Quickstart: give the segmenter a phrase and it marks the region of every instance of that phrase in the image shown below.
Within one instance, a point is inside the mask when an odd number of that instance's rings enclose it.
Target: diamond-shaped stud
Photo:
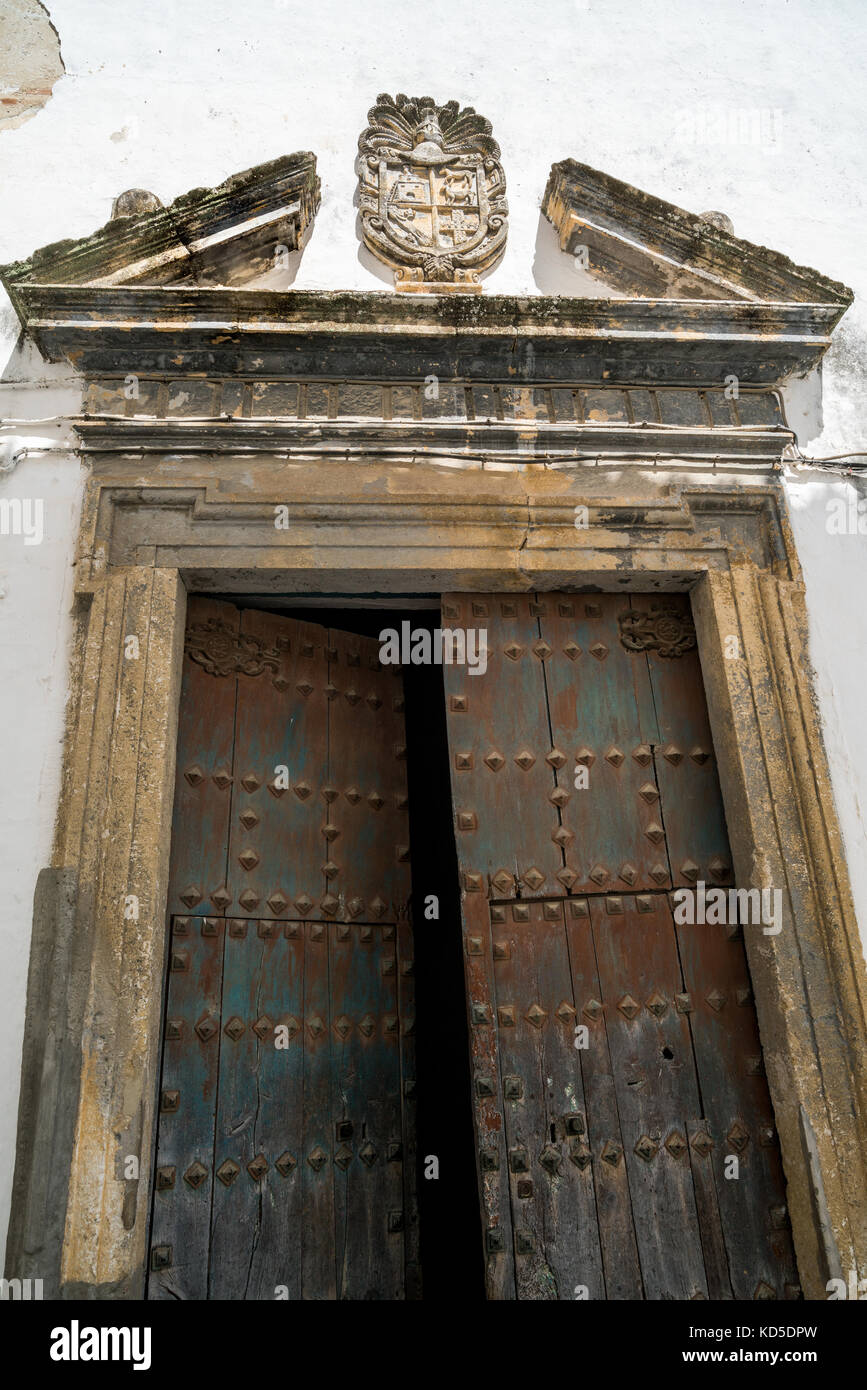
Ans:
[[[638,793],[647,804],[652,804],[659,799],[659,794],[655,785],[649,782],[646,782],[638,789]]]
[[[353,785],[345,790],[344,795],[347,801],[352,805],[356,805],[361,799],[362,794],[359,788]]]
[[[337,788],[329,785],[322,788],[320,792],[320,795],[325,802],[330,805],[337,799],[339,792]]]
[[[300,1030],[301,1025],[298,1019],[293,1015],[289,1015],[280,1022],[279,1026],[285,1028],[287,1038],[290,1040],[294,1038]]]
[[[711,1008],[718,1012],[722,1009],[726,1002],[726,995],[720,990],[715,988],[705,996],[707,1001]]]
[[[387,912],[387,905],[383,899],[377,895],[372,900],[370,904],[370,911],[374,918],[378,920]]]
[[[320,902],[320,906],[323,912],[329,917],[333,917],[339,906],[339,898],[329,893],[324,895]]]
[[[282,1176],[286,1177],[294,1170],[297,1165],[297,1161],[294,1155],[287,1150],[282,1153],[274,1162],[275,1168],[280,1172]]]
[[[618,1164],[623,1152],[622,1147],[619,1143],[609,1140],[604,1146],[600,1156],[603,1161],[615,1168]]]
[[[278,892],[271,895],[267,901],[269,909],[278,917],[284,913],[288,907],[288,901],[283,895]]]
[[[252,1030],[261,1040],[265,1040],[273,1030],[273,1025],[270,1019],[267,1015],[262,1015],[252,1026]]]
[[[493,750],[482,760],[492,771],[497,772],[505,766],[506,759],[502,754],[495,750]]]
[[[259,1153],[247,1165],[247,1170],[251,1178],[255,1181],[259,1181],[268,1173],[269,1166],[263,1154]]]
[[[328,823],[320,827],[323,836],[329,844],[333,843],[336,839],[340,837],[340,830],[332,824]]]
[[[575,755],[575,762],[589,768],[595,761],[595,755],[586,747],[582,746]]]
[[[240,1166],[231,1159],[226,1159],[216,1171],[216,1176],[225,1187],[229,1187],[235,1180],[240,1172]]]
[[[325,1030],[325,1026],[320,1016],[314,1014],[307,1022],[308,1031],[313,1039],[320,1037]]]
[[[648,744],[641,744],[633,750],[632,757],[641,767],[647,767],[652,761],[652,750]]]
[[[539,1157],[539,1161],[542,1167],[546,1169],[551,1175],[555,1175],[559,1172],[562,1165],[562,1153],[552,1144],[548,1142],[543,1149]]]
[[[601,864],[596,864],[591,869],[588,876],[595,882],[600,885],[604,884],[609,877],[608,871]]]
[[[600,642],[595,642],[588,647],[590,652],[597,660],[602,661],[607,657],[609,649],[606,645]]]
[[[545,761],[552,767],[557,770],[563,767],[567,761],[566,757],[559,749],[553,748],[546,756]]]
[[[190,910],[202,900],[201,890],[196,886],[191,885],[184,889],[179,895],[181,900]]]
[[[241,779],[241,785],[247,792],[251,794],[259,788],[260,784],[259,778],[253,773],[247,773]]]
[[[576,1012],[574,1008],[569,1002],[564,1000],[560,1004],[556,1010],[556,1016],[563,1022],[568,1024],[576,1016]]]
[[[259,823],[259,817],[255,810],[251,807],[247,807],[239,816],[241,823],[249,830]]]
[[[585,1141],[581,1139],[572,1139],[569,1145],[569,1153],[570,1161],[583,1172],[591,1161],[591,1152]]]
[[[222,910],[230,904],[232,900],[232,896],[226,886],[221,886],[211,894],[211,900],[215,907]]]
[[[548,643],[542,639],[533,644],[533,652],[543,662],[547,660],[552,654],[552,649]]]
[[[376,1020],[374,1016],[369,1013],[363,1016],[358,1025],[360,1032],[367,1037],[371,1037],[375,1030],[376,1026]]]
[[[534,766],[536,760],[534,755],[528,750],[523,750],[515,756],[514,761],[523,771],[527,771]]]
[[[575,661],[581,654],[581,648],[573,640],[564,645],[563,650],[564,653],[570,661]]]
[[[193,765],[184,771],[184,777],[191,786],[197,786],[204,780],[205,774],[200,765]]]
[[[212,780],[219,789],[223,790],[232,784],[233,778],[230,772],[226,769],[220,769],[212,775]]]
[[[635,883],[637,876],[637,869],[631,863],[627,862],[620,867],[619,877],[630,886]]]
[[[583,1007],[582,1013],[593,1021],[596,1021],[603,1011],[603,1006],[600,1001],[591,997]]]
[[[312,899],[306,894],[302,894],[295,899],[295,905],[302,917],[308,914],[313,906]]]
[[[516,1024],[516,1011],[514,1007],[510,1005],[502,1005],[497,1008],[498,1021],[501,1027],[514,1027]]]
[[[259,904],[260,898],[253,890],[248,888],[243,891],[239,896],[239,904],[247,910],[251,911]]]
[[[710,755],[708,750],[700,746],[695,746],[690,751],[689,755],[692,760],[699,765],[703,765],[708,759]]]
[[[714,857],[710,861],[708,866],[711,876],[718,880],[726,879],[730,873],[730,865],[725,861],[719,857]]]
[[[657,821],[653,820],[644,829],[644,834],[652,843],[657,844],[661,842],[664,838],[664,832],[663,828]]]
[[[678,766],[683,759],[683,752],[672,743],[669,743],[662,751],[662,755],[668,762],[674,766]]]
[[[640,1010],[640,1005],[631,995],[627,993],[618,1002],[618,1009],[628,1020],[632,1020]]]
[[[236,1042],[242,1036],[245,1031],[245,1024],[239,1017],[234,1016],[229,1019],[224,1028],[224,1031],[229,1038]]]
[[[218,1024],[211,1016],[204,1016],[195,1026],[195,1031],[202,1041],[207,1041],[214,1036],[218,1029]]]
[[[558,826],[551,835],[551,839],[562,848],[568,845],[575,839],[574,833],[570,831],[564,826]]]
[[[501,897],[509,896],[513,890],[515,881],[514,875],[505,869],[501,869],[492,877],[491,882],[492,886]]]
[[[183,1174],[185,1182],[194,1190],[198,1189],[206,1180],[208,1176],[208,1170],[197,1159]]]
[[[335,1021],[333,1025],[335,1031],[341,1039],[345,1040],[352,1029],[352,1021],[347,1015],[341,1014]]]
[[[668,878],[668,871],[666,867],[660,863],[658,863],[650,867],[649,874],[658,884],[664,883]]]
[[[304,801],[310,797],[312,793],[312,786],[303,780],[293,785],[293,791],[300,800]]]
[[[319,1172],[328,1160],[328,1156],[320,1146],[317,1144],[307,1157],[307,1161],[309,1165],[315,1172]]]
[[[526,886],[535,891],[541,887],[545,880],[545,875],[535,866],[528,869],[523,875],[523,880]]]
[[[700,872],[699,866],[691,859],[687,859],[681,864],[680,868],[681,874],[691,882],[695,882]]]
[[[729,1130],[726,1137],[731,1146],[739,1153],[745,1150],[749,1141],[749,1133],[745,1126],[737,1119]]]
[[[515,641],[511,641],[504,646],[503,651],[508,658],[513,661],[518,661],[523,654],[524,648]]]
[[[667,1001],[656,991],[646,1000],[646,1008],[657,1018],[662,1018],[667,1011],[668,1007]]]
[[[692,1148],[702,1157],[706,1157],[713,1147],[713,1142],[706,1130],[701,1129],[693,1136],[692,1143]]]
[[[367,798],[368,803],[373,810],[378,811],[383,807],[385,803],[383,798],[376,792],[372,792]]]
[[[342,1171],[346,1170],[353,1157],[353,1151],[346,1143],[341,1143],[335,1151],[334,1156],[334,1162]]]
[[[675,1130],[665,1139],[665,1147],[674,1158],[679,1159],[687,1152],[687,1142],[684,1136],[679,1131]]]
[[[358,1151],[358,1158],[368,1167],[372,1167],[376,1160],[377,1156],[377,1151],[371,1140],[366,1140],[360,1147]]]
[[[643,1134],[633,1148],[636,1155],[649,1164],[656,1155],[659,1147],[648,1135]]]
[[[541,1008],[539,1004],[534,1002],[527,1011],[524,1016],[527,1021],[537,1029],[541,1029],[546,1021],[548,1016],[547,1012]]]
[[[625,755],[615,745],[608,749],[604,755],[606,761],[615,768],[619,768],[625,760]]]
[[[243,868],[249,871],[256,867],[260,861],[259,855],[251,848],[245,848],[238,857],[239,861]]]
[[[549,802],[561,809],[569,800],[569,793],[559,786],[549,794]]]

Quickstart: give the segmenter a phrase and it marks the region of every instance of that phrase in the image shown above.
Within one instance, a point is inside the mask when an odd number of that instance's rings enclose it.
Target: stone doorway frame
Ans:
[[[199,455],[178,468],[117,453],[94,455],[80,531],[75,642],[62,788],[52,866],[40,876],[34,922],[8,1273],[43,1277],[48,1297],[141,1298],[144,1290],[163,999],[166,895],[187,590],[235,595],[537,590],[690,591],[738,886],[782,887],[785,925],[777,938],[744,933],[788,1187],[790,1219],[805,1297],[824,1298],[827,1279],[867,1268],[867,1123],[863,1103],[867,1050],[864,965],[809,673],[803,586],[777,479],[706,476],[634,466],[610,480],[604,469],[464,471],[417,463],[397,496],[386,464],[366,469],[364,486],[342,466],[258,456],[243,486],[226,480],[224,462]],[[572,514],[577,501],[590,503],[588,528],[576,533]],[[275,532],[272,517],[276,503],[288,504],[290,528]],[[731,636],[738,638],[740,656],[725,655]],[[138,638],[139,655],[129,657],[130,636]]]

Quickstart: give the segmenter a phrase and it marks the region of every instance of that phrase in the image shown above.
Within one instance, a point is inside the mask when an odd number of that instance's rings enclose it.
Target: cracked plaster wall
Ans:
[[[808,0],[773,0],[759,8],[722,0],[696,18],[694,0],[672,0],[662,9],[629,0],[551,0],[541,9],[517,0],[443,1],[431,10],[371,0],[363,7],[336,0],[305,7],[293,0],[152,1],[145,10],[108,0],[56,0],[48,7],[64,56],[39,5],[2,0],[0,23],[19,36],[12,81],[20,87],[55,88],[0,121],[0,263],[57,239],[85,235],[107,221],[115,195],[132,185],[153,190],[164,201],[280,154],[308,147],[318,154],[323,206],[293,283],[299,288],[380,290],[391,278],[359,245],[353,164],[357,139],[376,93],[395,89],[470,102],[493,122],[508,180],[510,235],[504,260],[486,282],[490,293],[603,293],[562,255],[539,206],[551,162],[570,155],[691,210],[723,209],[740,235],[783,252],[865,293],[863,92],[864,10],[859,0],[819,8]],[[27,548],[20,537],[0,537],[0,636],[4,673],[0,697],[0,756],[4,770],[0,834],[0,1233],[7,1229],[32,901],[37,872],[48,862],[58,790],[70,627],[71,564],[83,476],[63,418],[77,410],[80,391],[72,374],[17,346],[17,322],[4,296],[0,309],[0,415],[30,422],[0,432],[0,468],[23,446],[37,450],[0,478],[0,496],[45,498],[45,540]],[[867,933],[867,732],[863,712],[867,667],[867,606],[858,600],[867,566],[867,536],[827,534],[827,501],[863,485],[816,471],[789,476],[786,486],[807,587],[819,703],[862,929]],[[867,313],[860,297],[844,318],[825,362],[822,411],[817,379],[792,384],[786,399],[802,450],[817,455],[867,448]]]

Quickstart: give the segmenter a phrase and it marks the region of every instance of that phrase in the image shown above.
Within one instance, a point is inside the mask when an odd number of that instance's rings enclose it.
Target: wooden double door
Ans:
[[[486,671],[449,663],[443,669],[462,923],[482,1253],[489,1299],[781,1298],[798,1296],[783,1180],[742,936],[761,923],[678,923],[671,894],[735,886],[692,626],[685,597],[446,595],[442,626],[485,632]],[[171,931],[150,1262],[150,1297],[384,1299],[419,1297],[413,975],[403,691],[399,668],[380,666],[376,640],[212,601],[191,599],[182,694],[169,907]],[[456,921],[422,920],[415,931],[457,931]]]

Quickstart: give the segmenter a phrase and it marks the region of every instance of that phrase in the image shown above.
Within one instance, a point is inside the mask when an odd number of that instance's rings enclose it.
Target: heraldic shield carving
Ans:
[[[470,107],[461,108],[455,100],[439,106],[431,98],[381,95],[367,116],[370,124],[360,137],[357,167],[364,242],[375,257],[395,268],[395,287],[399,290],[429,293],[456,292],[480,293],[479,272],[491,266],[501,254],[507,237],[507,207],[499,147],[492,137],[490,123]]]

